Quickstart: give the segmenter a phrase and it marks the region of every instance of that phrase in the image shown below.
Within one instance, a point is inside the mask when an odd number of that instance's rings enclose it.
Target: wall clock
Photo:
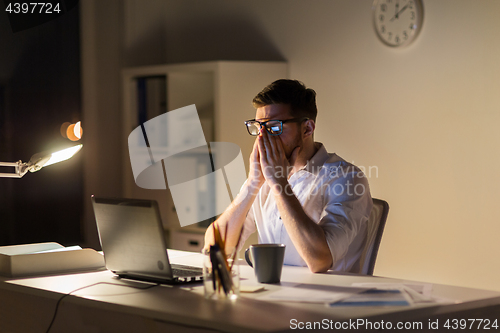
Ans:
[[[422,0],[375,0],[372,7],[373,11],[374,28],[381,41],[392,47],[399,47],[407,45],[414,41],[420,32],[423,20],[423,5]]]

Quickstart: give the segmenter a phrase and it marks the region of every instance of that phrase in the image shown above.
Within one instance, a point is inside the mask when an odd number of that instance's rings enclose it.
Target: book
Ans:
[[[89,271],[106,269],[103,255],[92,249],[83,249],[78,246],[70,247],[66,247],[54,242],[6,246],[0,247],[0,275],[6,277],[18,277],[67,273],[82,271]]]

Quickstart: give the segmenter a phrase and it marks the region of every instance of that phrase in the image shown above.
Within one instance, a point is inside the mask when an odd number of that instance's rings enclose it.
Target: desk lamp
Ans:
[[[35,172],[39,170],[43,167],[69,159],[81,149],[83,145],[81,144],[72,147],[55,152],[46,152],[38,153],[32,156],[29,162],[25,163],[21,161],[15,162],[0,162],[0,166],[14,167],[14,172],[8,173],[0,173],[0,177],[19,178],[23,177],[28,171]]]

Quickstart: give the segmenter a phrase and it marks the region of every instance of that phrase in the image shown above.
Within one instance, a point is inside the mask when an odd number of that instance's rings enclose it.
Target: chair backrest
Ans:
[[[373,275],[374,268],[381,240],[389,210],[389,206],[387,202],[383,200],[373,198],[373,206],[367,225],[367,236],[365,245],[360,260],[360,274]]]

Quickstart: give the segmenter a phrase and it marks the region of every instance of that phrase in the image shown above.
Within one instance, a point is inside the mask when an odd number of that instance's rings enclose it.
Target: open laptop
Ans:
[[[202,281],[202,268],[189,266],[171,265],[169,259],[165,244],[164,233],[157,202],[153,200],[149,200],[114,198],[100,198],[93,196],[91,198],[96,220],[100,241],[105,260],[106,268],[120,277],[162,283],[180,283]]]

